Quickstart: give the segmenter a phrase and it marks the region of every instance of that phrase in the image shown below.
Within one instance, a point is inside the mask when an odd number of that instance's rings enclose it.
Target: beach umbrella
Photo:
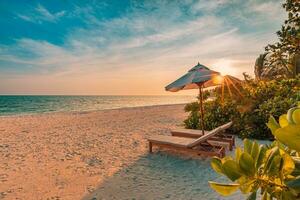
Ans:
[[[219,85],[222,78],[220,75],[220,73],[215,71],[211,70],[207,67],[199,63],[191,69],[184,75],[175,81],[165,87],[166,91],[176,92],[181,90],[194,89],[199,89],[199,98],[200,108],[201,120],[202,132],[204,135],[204,124],[203,117],[204,119],[203,102],[203,88],[208,87],[215,86]]]

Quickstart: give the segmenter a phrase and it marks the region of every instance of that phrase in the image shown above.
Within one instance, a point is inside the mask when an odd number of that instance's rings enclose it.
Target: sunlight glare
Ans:
[[[221,72],[224,76],[225,75],[229,74],[234,76],[238,74],[237,69],[233,67],[234,63],[234,60],[226,59],[222,59],[224,58],[217,60],[216,62],[212,64],[214,70]]]

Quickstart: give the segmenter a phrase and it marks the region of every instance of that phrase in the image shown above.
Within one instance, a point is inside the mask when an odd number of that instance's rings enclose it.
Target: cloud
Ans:
[[[122,91],[113,85],[121,84],[136,88],[137,79],[142,86],[142,80],[155,80],[158,85],[154,86],[156,93],[161,93],[165,84],[179,76],[199,61],[204,64],[214,69],[240,77],[244,71],[252,73],[255,59],[263,50],[264,46],[276,39],[274,27],[264,26],[257,29],[258,24],[260,26],[270,24],[280,27],[282,15],[275,21],[270,17],[264,16],[279,15],[270,9],[275,2],[269,3],[250,1],[251,5],[246,13],[240,13],[235,1],[210,1],[214,3],[200,0],[201,1],[169,1],[145,2],[141,4],[131,6],[122,15],[111,18],[102,18],[98,16],[95,6],[82,7],[78,6],[72,11],[51,12],[39,4],[32,15],[17,15],[24,20],[40,23],[44,21],[59,23],[60,19],[68,13],[67,17],[84,21],[85,26],[76,28],[64,35],[64,40],[62,44],[55,44],[48,41],[29,38],[16,39],[15,45],[0,45],[0,69],[6,69],[1,78],[0,84],[6,80],[24,80],[29,79],[32,86],[42,79],[56,85],[63,84],[68,85],[65,89],[70,89],[71,85],[65,82],[67,80],[82,89],[78,84],[90,83],[92,88],[110,85],[115,94]],[[231,6],[236,5],[235,11],[231,13]],[[257,15],[251,19],[249,15]],[[243,29],[246,23],[248,29]],[[225,14],[220,16],[220,12]]]
[[[44,7],[40,4],[39,3],[36,9],[36,10],[40,15],[41,19],[44,19],[42,20],[53,22],[57,20],[61,17],[65,15],[65,11],[61,11],[56,13],[51,13]]]
[[[281,11],[283,11],[282,5],[283,1],[281,0],[279,1],[281,2],[274,1],[270,1],[258,3],[251,3],[250,5],[250,9],[261,16],[262,16],[266,17],[271,20],[281,19],[287,14]]]
[[[54,13],[52,13],[43,6],[40,4],[38,4],[36,8],[32,11],[31,11],[26,14],[18,14],[17,16],[23,20],[35,23],[41,23],[45,21],[54,23],[55,22],[56,22],[62,17],[66,14],[66,11],[62,11]]]
[[[230,1],[226,0],[213,0],[209,1],[203,0],[199,0],[195,2],[191,8],[191,10],[193,13],[204,12],[210,12],[214,11],[219,8],[225,5]]]

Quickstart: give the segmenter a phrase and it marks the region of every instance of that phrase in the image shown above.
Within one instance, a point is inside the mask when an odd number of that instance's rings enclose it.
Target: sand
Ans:
[[[169,134],[169,129],[180,126],[187,114],[183,110],[183,105],[170,105],[166,106],[156,106],[88,112],[60,113],[39,114],[35,115],[0,117],[0,199],[118,199],[222,199],[208,187],[207,181],[218,179],[218,175],[211,170],[208,159],[193,159],[161,152],[149,155],[146,138],[152,135],[161,134]]]

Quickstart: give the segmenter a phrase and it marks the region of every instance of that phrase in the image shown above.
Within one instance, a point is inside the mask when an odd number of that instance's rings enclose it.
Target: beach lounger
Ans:
[[[211,144],[208,140],[212,137],[219,133],[222,130],[228,126],[231,125],[231,122],[210,131],[206,134],[196,139],[192,138],[179,137],[173,136],[155,136],[148,139],[149,143],[149,152],[152,153],[153,149],[152,150],[153,146],[156,146],[164,148],[168,148],[187,152],[196,155],[207,156],[211,157],[212,156],[224,157],[225,155],[225,149],[223,146]]]
[[[223,146],[227,146],[230,151],[232,150],[235,145],[235,139],[234,135],[229,135],[224,133],[226,129],[230,128],[230,127],[232,124],[232,122],[228,123],[227,122],[227,126],[223,126],[222,129],[219,130],[219,133],[209,139],[209,142],[212,144],[220,144]],[[179,129],[175,129],[171,130],[172,137],[173,136],[179,137],[194,138],[198,138],[202,136],[203,135],[201,130],[187,129],[181,128],[177,128]],[[205,131],[205,134],[209,133],[209,131]]]

